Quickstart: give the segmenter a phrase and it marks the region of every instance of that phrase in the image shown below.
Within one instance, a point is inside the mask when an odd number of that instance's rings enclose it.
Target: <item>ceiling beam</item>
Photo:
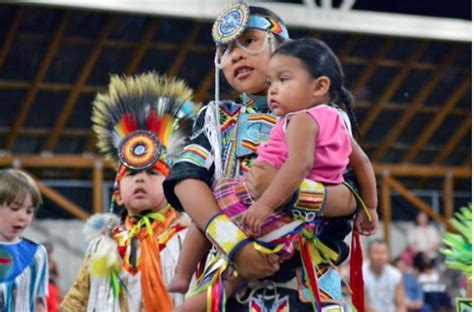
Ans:
[[[140,42],[136,47],[135,51],[124,73],[128,76],[132,76],[137,72],[140,65],[146,53],[153,41],[154,36],[159,26],[159,21],[157,18],[153,18],[150,22]],[[93,152],[96,145],[96,134],[92,131],[90,136],[84,147],[84,152]],[[105,90],[108,86],[103,86]]]
[[[20,6],[17,9],[14,17],[7,34],[5,37],[5,40],[1,48],[0,53],[0,68],[2,67],[9,53],[13,43],[16,34],[18,29],[21,22],[22,17],[24,13],[24,8]]]
[[[418,208],[425,213],[430,217],[439,223],[444,225],[450,232],[455,232],[455,230],[451,224],[444,218],[433,210],[432,207],[427,204],[413,193],[401,183],[391,177],[387,176],[385,180],[389,187],[397,191],[409,202]]]
[[[466,157],[463,163],[464,163],[465,166],[471,167],[472,165],[472,150],[470,153],[466,153]]]
[[[72,215],[85,221],[90,217],[90,214],[82,208],[58,192],[51,188],[47,186],[43,183],[37,180],[35,180],[41,193],[55,203],[65,210],[72,214]]]
[[[450,66],[455,60],[460,50],[460,45],[456,44],[449,54],[445,58],[440,66],[433,75],[430,81],[427,82],[421,89],[415,97],[409,104],[404,113],[394,125],[388,133],[379,148],[375,151],[371,157],[372,160],[377,162],[382,159],[385,154],[392,144],[397,140],[401,133],[405,130],[407,125],[415,115],[419,107],[422,107],[424,103],[438,84],[447,70],[451,67]]]
[[[211,65],[211,68],[207,73],[203,79],[202,79],[200,84],[196,90],[194,97],[194,101],[198,102],[202,102],[207,99],[206,98],[212,85],[215,80],[215,67]]]
[[[317,8],[312,9],[302,4],[264,1],[252,1],[252,5],[263,6],[274,12],[278,13],[288,26],[300,28],[321,30],[409,37],[472,42],[472,22],[459,19],[379,12],[373,12],[357,10],[342,10],[338,8],[323,9]],[[195,1],[183,0],[161,1],[121,1],[73,0],[16,0],[15,3],[48,5],[120,12],[164,16],[173,16],[192,19],[213,21],[224,8],[234,1],[228,0],[205,0]]]
[[[15,155],[0,155],[0,167],[5,167],[39,168],[81,168],[83,169],[88,168],[92,169],[99,162],[104,163],[104,168],[114,169],[113,164],[107,161],[105,161],[103,157],[87,157],[76,154],[71,154],[49,155],[44,156],[36,154],[19,154]]]
[[[421,165],[397,164],[390,164],[374,163],[373,165],[376,175],[404,176],[405,177],[443,177],[450,172],[454,178],[471,178],[471,167],[464,167],[456,166],[458,167],[438,166]]]
[[[391,50],[393,46],[394,42],[393,38],[387,38],[376,53],[372,58],[367,64],[367,66],[352,86],[351,85],[351,90],[354,95],[358,94],[361,88],[364,87],[376,71],[378,67],[379,62],[384,58],[385,54]]]
[[[390,84],[386,88],[372,107],[363,121],[360,128],[360,132],[362,137],[366,135],[373,124],[381,112],[384,106],[390,99],[397,90],[404,80],[412,68],[412,64],[423,55],[428,46],[428,42],[424,41],[417,48],[409,57],[404,63]]]
[[[109,35],[112,30],[116,20],[116,16],[110,16],[100,34],[93,48],[76,81],[73,88],[70,92],[61,112],[44,147],[44,150],[49,151],[53,150],[59,139],[61,132],[69,118],[70,115],[80,95],[82,90],[90,76],[99,57],[102,51],[103,43]]]
[[[9,150],[13,147],[14,143],[20,129],[23,124],[38,93],[45,77],[61,43],[63,37],[68,23],[69,13],[67,10],[63,15],[58,25],[47,50],[39,66],[38,70],[24,99],[18,111],[16,118],[11,127],[11,130],[4,143],[4,149]]]
[[[454,89],[452,93],[445,102],[442,106],[441,110],[437,113],[426,128],[421,131],[420,135],[412,146],[412,147],[406,154],[404,158],[404,162],[412,162],[416,157],[419,153],[425,144],[431,139],[433,135],[456,105],[460,99],[464,96],[465,92],[471,87],[471,82],[470,75],[467,75],[464,79],[462,83]]]
[[[51,132],[51,128],[39,127],[24,127],[19,129],[18,136],[22,136],[43,137],[48,136]],[[79,129],[65,129],[62,134],[64,136],[75,137],[82,138],[90,136],[92,131],[88,129]],[[7,135],[11,132],[10,127],[0,127],[0,135]]]
[[[386,103],[382,106],[383,110],[390,111],[403,111],[407,108],[405,103],[390,102],[392,103]],[[424,106],[418,109],[418,113],[430,115],[437,114],[440,112],[441,107],[430,107]],[[455,107],[448,115],[455,116],[464,116],[467,114],[471,114],[471,110],[467,108],[459,107]],[[367,101],[357,101],[357,110],[371,110],[375,102]]]
[[[173,63],[167,72],[167,75],[172,77],[177,76],[179,70],[182,66],[189,51],[197,37],[201,28],[202,28],[202,23],[195,23],[191,31],[180,47],[178,49],[178,53]]]
[[[99,163],[104,163],[104,168],[111,169],[115,169],[114,165],[102,157],[96,156],[89,157],[76,154],[41,155],[35,154],[2,154],[0,157],[0,167],[46,168],[86,168],[93,169]],[[444,177],[447,173],[452,174],[453,178],[471,178],[471,168],[459,166],[436,166],[400,164],[389,164],[373,163],[375,173],[378,175],[403,176],[408,177]]]
[[[150,46],[153,42],[153,39],[157,30],[159,26],[159,21],[157,18],[153,18],[144,33],[142,39],[135,50],[134,54],[132,58],[125,71],[125,74],[129,76],[133,75],[137,72],[140,65],[146,53]]]
[[[337,52],[337,55],[341,61],[342,62],[350,57],[350,53],[353,49],[359,40],[360,39],[360,35],[356,34],[352,34],[349,38],[345,43],[341,49]]]
[[[456,131],[447,142],[447,143],[444,147],[439,153],[434,160],[434,164],[441,165],[454,151],[459,145],[462,140],[472,128],[472,119],[469,115],[464,121],[457,129]],[[472,150],[470,154],[472,155]]]

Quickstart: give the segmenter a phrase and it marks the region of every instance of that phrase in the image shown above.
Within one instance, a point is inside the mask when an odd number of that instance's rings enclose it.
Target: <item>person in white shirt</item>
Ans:
[[[365,292],[366,308],[366,312],[405,312],[406,310],[403,280],[401,271],[389,264],[389,253],[387,244],[382,240],[378,240],[370,243],[368,252],[370,263],[363,265],[364,288]]]
[[[431,224],[429,224],[429,219],[427,215],[423,212],[419,212],[416,219],[417,223],[416,227],[408,231],[408,243],[411,249],[415,253],[422,252],[430,256],[430,258],[435,258],[436,254],[441,242],[440,234],[436,228]]]

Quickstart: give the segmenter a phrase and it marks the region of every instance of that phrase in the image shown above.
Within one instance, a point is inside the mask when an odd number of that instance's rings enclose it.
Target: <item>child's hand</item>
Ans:
[[[264,222],[270,215],[274,211],[270,207],[261,204],[257,201],[249,207],[249,208],[244,214],[242,220],[242,224],[248,227],[252,231],[254,235],[259,235],[260,229]]]
[[[375,234],[377,229],[378,221],[378,217],[377,213],[376,208],[370,208],[372,209],[368,209],[368,211],[371,217],[371,221],[369,221],[368,217],[364,210],[359,210],[356,217],[355,222],[355,226],[357,230],[358,230],[360,234],[368,236]]]

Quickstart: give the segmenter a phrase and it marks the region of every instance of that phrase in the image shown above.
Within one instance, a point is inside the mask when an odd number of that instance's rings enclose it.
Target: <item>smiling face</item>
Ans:
[[[31,194],[28,193],[23,196],[17,197],[12,203],[8,204],[5,203],[0,206],[0,242],[15,242],[20,237],[23,232],[31,223],[33,219],[35,211]]]
[[[233,89],[244,93],[258,95],[265,95],[267,89],[266,80],[268,64],[270,59],[270,46],[267,32],[256,29],[248,29],[237,39],[238,44],[233,43],[220,48],[224,51],[221,59],[222,65],[222,70],[227,81]],[[260,52],[255,54],[250,53],[241,48],[243,47],[247,50]]]
[[[158,211],[165,206],[167,202],[163,190],[162,184],[165,179],[165,176],[155,168],[151,168],[151,169],[139,171],[133,171],[127,170],[120,182],[120,191],[117,199],[117,203],[126,207],[129,212],[133,215],[142,213],[144,211],[149,210]]]
[[[291,112],[299,111],[313,106],[317,100],[318,90],[316,89],[318,80],[313,78],[298,58],[282,54],[276,54],[271,59],[268,68],[268,78],[267,82],[269,87],[268,92],[268,101],[269,107],[274,114],[278,116],[283,116]]]

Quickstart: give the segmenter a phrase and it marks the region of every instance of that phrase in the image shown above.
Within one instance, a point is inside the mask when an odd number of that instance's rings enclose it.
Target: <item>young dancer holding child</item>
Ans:
[[[273,53],[268,66],[268,105],[273,114],[281,118],[271,131],[268,141],[259,145],[257,161],[265,161],[280,171],[261,197],[252,202],[249,195],[245,193],[245,178],[240,178],[238,182],[225,180],[217,181],[217,189],[216,198],[221,207],[228,216],[241,222],[241,228],[249,234],[259,237],[264,227],[270,227],[273,220],[269,219],[270,215],[285,204],[305,178],[331,185],[343,183],[343,174],[349,162],[349,157],[362,157],[356,153],[363,153],[359,147],[352,150],[352,145],[358,147],[351,137],[336,107],[328,105],[344,94],[343,101],[351,119],[355,121],[353,103],[349,93],[344,91],[342,68],[337,58],[326,44],[316,39],[306,38],[284,43]],[[375,228],[377,222],[375,208],[366,214],[362,213],[361,222]],[[188,272],[197,266],[198,259],[188,258],[181,260],[180,265],[188,265],[186,269],[177,268],[177,272]],[[364,185],[371,185],[370,177],[374,174],[367,167],[360,175],[359,180]],[[197,239],[205,239],[204,235],[194,236],[198,232],[192,231],[188,236],[194,243],[186,246],[201,246],[195,243]],[[366,198],[370,200],[376,197],[376,190],[368,188]],[[227,288],[232,294],[239,282],[237,278]],[[245,206],[245,202],[250,204],[248,210],[241,210],[237,207]],[[283,237],[275,237],[280,244]],[[237,198],[232,204],[229,197]],[[221,198],[224,187],[226,195]],[[229,212],[238,209],[238,213]],[[196,299],[192,305],[196,307]]]
[[[114,198],[117,204],[125,208],[123,221],[113,214],[94,215],[86,224],[88,236],[92,238],[84,262],[72,287],[66,295],[61,307],[66,311],[159,311],[168,312],[183,301],[184,296],[180,294],[170,295],[165,288],[172,277],[187,225],[180,216],[167,202],[162,190],[162,182],[169,173],[174,159],[185,144],[191,129],[195,105],[190,102],[192,91],[182,82],[149,73],[127,78],[112,77],[108,91],[97,96],[93,104],[93,116],[94,130],[97,134],[99,150],[118,165]]]
[[[35,214],[42,203],[42,198],[37,185],[33,179],[23,171],[15,169],[2,169],[0,173],[0,311],[22,312],[27,311],[46,311],[46,301],[48,282],[48,263],[46,250],[43,246],[21,237],[22,233],[32,222]]]
[[[227,262],[233,264],[239,274],[247,279],[267,278],[263,281],[246,284],[248,297],[243,300],[231,297],[226,306],[229,310],[242,311],[256,306],[270,308],[276,304],[298,309],[311,308],[298,295],[297,289],[292,286],[296,268],[301,265],[297,256],[280,264],[277,254],[265,254],[246,233],[239,229],[228,217],[221,213],[211,190],[212,183],[220,170],[227,177],[242,176],[252,164],[259,144],[267,140],[269,131],[275,124],[276,118],[269,114],[266,97],[258,95],[266,94],[267,88],[266,81],[268,64],[271,52],[283,41],[288,39],[288,33],[283,23],[273,13],[261,8],[249,7],[240,2],[222,12],[214,24],[213,33],[217,46],[216,66],[222,68],[226,79],[233,88],[243,93],[240,103],[229,101],[219,101],[220,120],[213,115],[213,102],[200,114],[194,127],[195,133],[164,184],[165,194],[174,207],[186,209],[198,227],[202,229]],[[300,186],[288,208],[289,214],[309,220],[321,214],[320,208],[325,204],[324,215],[350,215],[355,206],[351,192],[344,186],[328,186],[306,179]],[[335,307],[337,301],[341,300],[340,289],[334,286],[341,282],[338,274],[328,266],[328,262],[338,263],[347,257],[347,247],[342,241],[350,230],[345,219],[337,222],[325,221],[321,225],[319,249],[324,251],[326,261],[319,261],[319,286],[324,292],[323,305]],[[254,163],[255,172],[250,172],[246,175],[248,190],[255,196],[266,182],[260,178],[263,174],[271,178],[273,171],[261,163]],[[370,164],[363,153],[352,164],[357,171]],[[208,125],[219,120],[218,134],[210,132]],[[173,284],[176,291],[187,287],[187,281]],[[195,244],[195,250],[206,250],[206,245]],[[366,224],[367,233],[373,231],[373,224]],[[207,268],[215,272],[215,262],[211,262]],[[194,248],[184,248],[182,259],[188,258],[186,251]],[[376,206],[376,200],[367,204],[372,208]],[[187,301],[192,307],[194,296]],[[269,284],[274,288],[270,291],[265,290]],[[215,306],[215,300],[206,304]],[[205,289],[205,285],[198,288]]]

